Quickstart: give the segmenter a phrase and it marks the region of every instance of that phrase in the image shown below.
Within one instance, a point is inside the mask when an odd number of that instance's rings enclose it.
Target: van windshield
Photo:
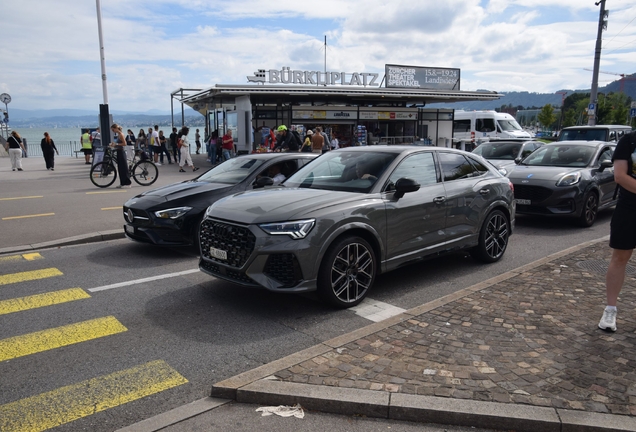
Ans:
[[[522,129],[518,123],[514,120],[498,120],[498,122],[499,126],[502,131],[521,131]]]

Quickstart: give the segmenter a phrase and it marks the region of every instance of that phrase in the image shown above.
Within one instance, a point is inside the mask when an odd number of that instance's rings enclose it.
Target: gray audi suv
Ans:
[[[219,200],[207,209],[199,230],[200,254],[199,268],[207,274],[242,285],[263,287],[271,291],[295,293],[317,290],[321,297],[336,307],[351,307],[361,302],[372,287],[377,274],[448,252],[467,249],[474,258],[486,262],[497,262],[505,252],[516,219],[512,183],[479,156],[448,148],[401,146],[372,146],[341,149],[324,154],[296,172],[280,187],[240,193]]]

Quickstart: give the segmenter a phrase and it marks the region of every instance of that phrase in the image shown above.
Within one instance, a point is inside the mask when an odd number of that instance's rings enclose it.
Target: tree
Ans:
[[[546,104],[541,110],[538,115],[537,119],[542,126],[546,129],[550,129],[557,119],[554,113],[554,107],[550,104]]]

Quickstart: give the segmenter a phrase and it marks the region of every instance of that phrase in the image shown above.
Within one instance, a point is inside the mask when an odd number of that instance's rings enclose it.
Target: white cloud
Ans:
[[[298,1],[282,0],[265,5],[259,0],[109,0],[102,2],[106,63],[111,110],[170,110],[170,92],[180,87],[203,88],[219,83],[243,83],[256,69],[289,66],[296,69],[322,70],[324,58],[323,35],[328,35],[327,66],[329,70],[383,72],[385,63],[462,68],[462,90],[485,89],[507,91],[553,92],[562,89],[589,88],[593,58],[599,7],[579,0],[448,0],[444,2],[393,0],[350,0]],[[15,108],[80,108],[95,109],[102,100],[96,10],[93,1],[59,0],[52,2],[21,0],[3,5],[3,42],[0,46],[0,57],[5,59],[0,77],[0,91],[11,93]],[[636,6],[626,0],[611,0],[610,26],[605,34],[601,69],[623,73],[636,72]]]

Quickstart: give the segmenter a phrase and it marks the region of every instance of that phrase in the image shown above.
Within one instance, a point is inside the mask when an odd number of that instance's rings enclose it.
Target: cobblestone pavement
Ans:
[[[618,306],[617,333],[607,333],[597,328],[605,303],[604,277],[611,251],[604,241],[526,271],[513,277],[449,302],[402,322],[275,373],[280,380],[301,383],[503,403],[509,403],[636,416],[636,292],[636,260],[632,260]]]

